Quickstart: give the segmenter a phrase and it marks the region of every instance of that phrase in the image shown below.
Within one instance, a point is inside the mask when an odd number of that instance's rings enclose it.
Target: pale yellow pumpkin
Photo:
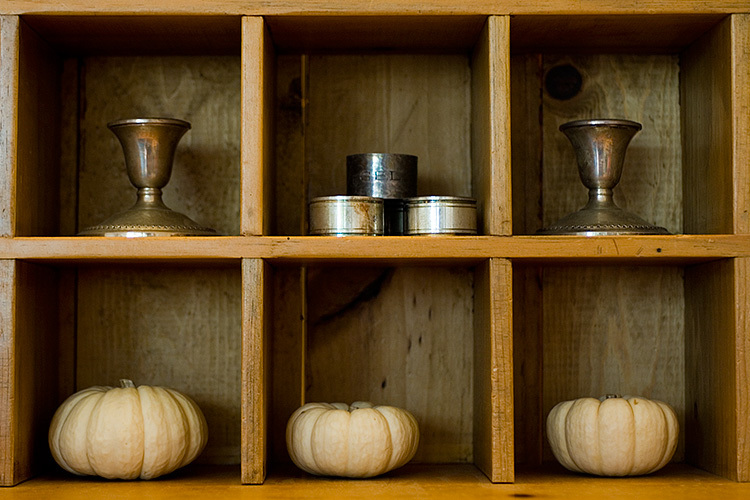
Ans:
[[[390,406],[375,406],[368,402],[355,402],[351,406],[341,403],[308,403],[296,410],[290,418],[286,429],[286,441],[290,457],[297,466],[308,473],[320,475],[363,478],[376,476],[402,466],[412,459],[418,447],[419,431],[416,420],[408,411]]]
[[[547,436],[555,456],[560,463],[569,470],[604,476],[628,476],[648,474],[657,471],[669,462],[676,449],[679,431],[679,425],[674,410],[664,402],[638,397],[628,397],[606,396],[600,399],[584,398],[558,403],[551,411],[547,419]]]
[[[98,386],[87,388],[72,395],[59,407],[52,419],[48,437],[50,449],[56,462],[67,471],[79,475],[96,475],[111,479],[151,479],[171,472],[193,461],[205,447],[208,435],[206,421],[200,409],[191,399],[175,390],[162,387],[141,386],[137,387],[129,380],[120,380],[121,388]]]

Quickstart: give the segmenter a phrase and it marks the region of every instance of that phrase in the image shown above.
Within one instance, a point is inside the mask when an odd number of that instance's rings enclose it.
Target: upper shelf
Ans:
[[[79,264],[91,262],[193,262],[206,263],[229,262],[244,258],[261,258],[280,263],[354,263],[389,264],[472,264],[488,258],[508,258],[518,262],[591,263],[622,263],[683,264],[735,257],[750,257],[750,235],[682,235],[676,236],[556,237],[528,236],[498,237],[489,236],[407,237],[248,237],[120,238],[58,237],[0,238],[0,258]]]
[[[567,0],[510,0],[506,1],[488,0],[478,0],[471,2],[456,2],[441,0],[406,2],[402,0],[382,0],[378,2],[367,0],[298,0],[294,2],[271,2],[259,0],[224,0],[207,2],[203,0],[164,0],[157,3],[149,2],[134,3],[127,0],[76,0],[61,2],[54,0],[5,0],[0,5],[0,10],[8,14],[89,12],[94,13],[106,12],[128,14],[185,14],[292,15],[302,13],[319,14],[357,14],[370,15],[399,13],[408,14],[549,14],[564,15],[603,14],[678,13],[691,14],[697,12],[731,13],[747,11],[747,2],[732,0],[715,0],[708,2],[701,0],[644,0],[637,2],[619,2],[615,0],[580,0],[574,3]]]

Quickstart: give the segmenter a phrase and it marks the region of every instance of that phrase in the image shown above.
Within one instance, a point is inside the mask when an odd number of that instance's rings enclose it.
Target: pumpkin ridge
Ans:
[[[64,409],[70,409],[60,416],[61,420],[57,426],[55,445],[57,449],[53,452],[53,456],[59,456],[60,460],[58,463],[65,469],[77,475],[90,475],[95,473],[90,463],[86,448],[86,433],[89,423],[91,413],[89,410],[83,429],[83,438],[84,454],[88,471],[84,472],[77,471],[70,463],[70,450],[62,446],[63,434],[69,434],[69,426],[75,426],[75,420],[70,417],[74,415],[77,416],[81,411],[81,406],[85,401],[94,397],[101,398],[104,392],[97,390],[86,390],[71,396],[66,400],[53,418],[53,426],[58,412]]]
[[[634,429],[633,428],[634,449],[633,451],[634,457],[637,457],[637,449],[638,441],[636,438],[637,427],[635,419],[635,413],[633,407],[630,403],[630,399],[627,399],[628,404],[628,408],[630,411],[633,419],[633,423]],[[627,473],[628,475],[632,474],[632,473],[636,466],[635,459],[632,465],[629,469]]]

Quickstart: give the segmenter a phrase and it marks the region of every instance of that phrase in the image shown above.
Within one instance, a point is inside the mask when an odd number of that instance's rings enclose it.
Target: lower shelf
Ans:
[[[277,499],[353,497],[362,498],[496,498],[500,497],[521,498],[633,498],[658,500],[720,498],[724,500],[750,498],[750,483],[736,483],[685,465],[674,464],[651,476],[632,478],[601,478],[572,474],[557,466],[517,471],[516,484],[492,484],[474,465],[410,465],[379,478],[363,480],[316,478],[292,468],[272,472],[264,484],[259,486],[240,485],[238,467],[190,467],[158,480],[126,482],[74,477],[58,474],[36,478],[14,487],[0,490],[3,498],[54,498],[58,500],[87,498],[150,499],[178,498],[182,499],[201,498],[228,499],[240,498]]]

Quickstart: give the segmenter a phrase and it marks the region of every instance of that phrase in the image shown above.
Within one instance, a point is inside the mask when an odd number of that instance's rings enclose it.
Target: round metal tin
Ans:
[[[464,235],[477,235],[477,223],[476,200],[464,197],[442,196],[427,196],[406,199],[406,214],[405,235],[430,235],[441,234]]]
[[[418,157],[413,155],[388,153],[364,153],[360,154],[348,155],[346,159],[347,165],[347,195],[368,196],[389,199],[400,199],[417,196],[417,169]]]
[[[329,236],[376,236],[383,235],[384,229],[384,204],[382,199],[373,197],[361,196],[338,195],[313,198],[309,204],[309,231],[310,235]]]

